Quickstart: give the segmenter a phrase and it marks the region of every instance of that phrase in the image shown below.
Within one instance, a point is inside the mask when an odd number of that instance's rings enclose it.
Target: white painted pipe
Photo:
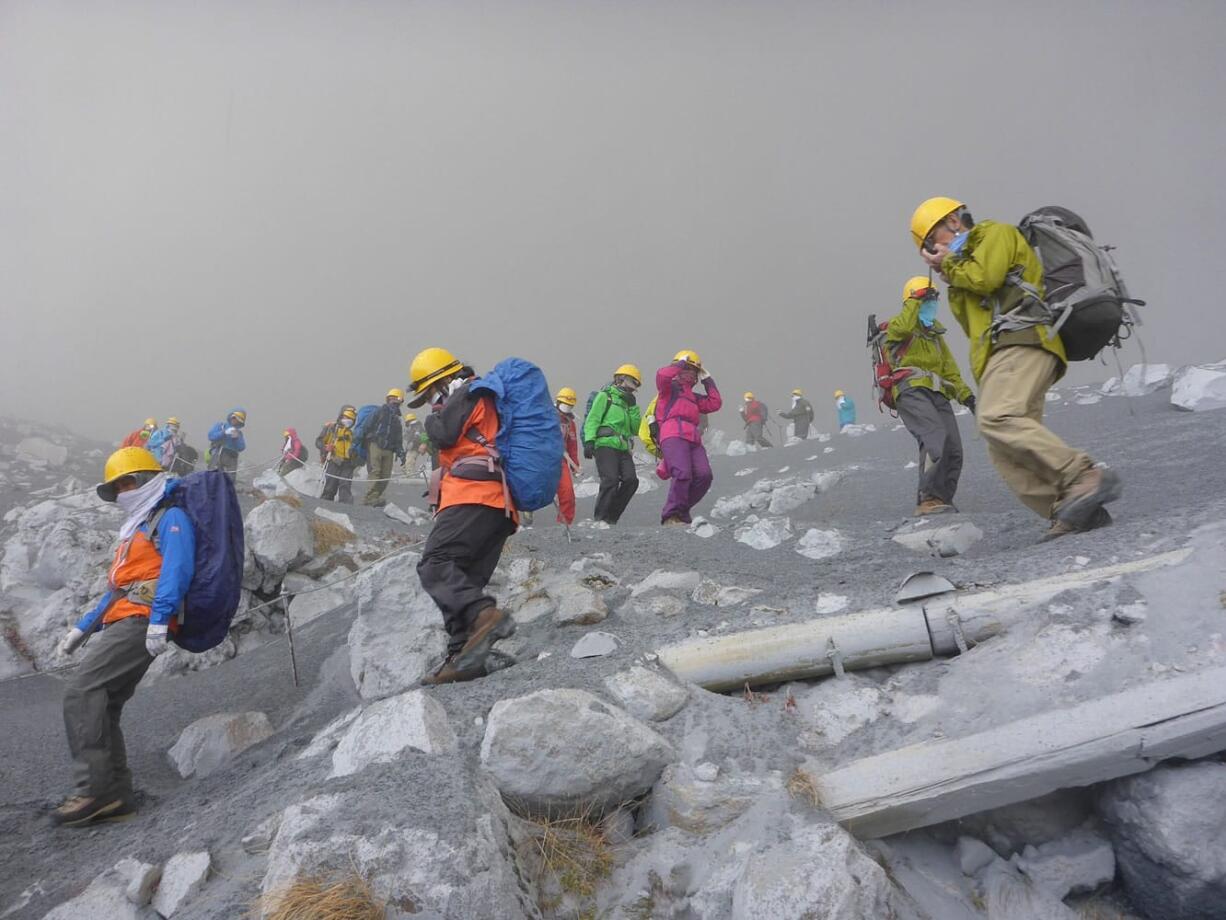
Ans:
[[[948,593],[903,607],[870,609],[809,621],[675,643],[658,651],[661,662],[679,678],[716,691],[823,676],[839,671],[926,660],[959,652],[1000,633],[1030,608],[1066,590],[1183,561],[1192,551],[1180,550],[1126,563],[1066,574],[971,594]]]

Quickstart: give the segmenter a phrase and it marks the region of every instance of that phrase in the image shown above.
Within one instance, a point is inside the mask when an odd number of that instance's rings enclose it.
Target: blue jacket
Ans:
[[[838,415],[838,423],[840,427],[855,423],[856,419],[856,411],[854,402],[848,396],[844,396],[835,401]]]
[[[210,444],[220,449],[239,453],[245,450],[245,440],[242,429],[238,429],[238,433],[236,437],[225,436],[225,431],[230,425],[228,419],[214,425],[210,430],[208,436]]]
[[[195,532],[189,517],[181,507],[170,507],[162,516],[153,538],[162,557],[157,587],[150,613],[150,623],[157,625],[169,624],[181,605],[193,578],[195,569]],[[88,634],[101,619],[119,592],[110,589],[104,594],[95,607],[78,621],[77,628]],[[178,480],[172,479],[166,484],[166,495],[177,487]],[[149,522],[140,524],[139,531],[149,535]]]

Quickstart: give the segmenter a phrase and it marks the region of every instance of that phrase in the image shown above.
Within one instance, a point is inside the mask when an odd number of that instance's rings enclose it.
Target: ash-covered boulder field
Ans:
[[[1,421],[0,694],[5,834],[0,837],[0,917],[205,918],[269,915],[295,881],[361,879],[389,917],[746,920],[898,918],[1217,918],[1226,902],[1226,678],[1226,398],[1222,363],[1194,367],[1138,366],[1106,385],[1058,387],[1047,407],[1049,424],[1113,465],[1128,485],[1111,527],[1039,544],[1042,524],[1003,488],[963,414],[966,463],[955,514],[916,523],[914,441],[892,417],[864,412],[857,429],[760,450],[711,431],[715,484],[692,526],[661,528],[653,461],[639,457],[642,488],[617,528],[592,528],[593,470],[579,476],[579,522],[567,532],[546,513],[511,539],[491,587],[519,628],[495,646],[484,679],[429,689],[419,683],[446,650],[446,632],[414,569],[429,524],[420,481],[392,483],[386,509],[321,504],[314,465],[285,479],[258,469],[239,477],[248,548],[240,613],[226,643],[203,656],[164,654],[125,711],[124,728],[141,807],[134,821],[81,831],[51,829],[46,814],[71,782],[59,706],[69,660],[56,657],[56,639],[101,589],[119,515],[92,495],[105,448],[31,423]]]

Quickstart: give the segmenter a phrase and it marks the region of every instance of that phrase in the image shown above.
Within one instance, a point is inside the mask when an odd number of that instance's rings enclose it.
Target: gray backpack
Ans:
[[[1018,229],[1037,254],[1043,267],[1045,296],[1042,301],[1050,317],[1050,325],[1060,336],[1070,362],[1094,358],[1105,346],[1118,347],[1140,320],[1130,307],[1144,305],[1144,301],[1131,298],[1111,255],[1112,247],[1096,244],[1088,225],[1074,212],[1058,206],[1047,206],[1029,213],[1019,222]]]

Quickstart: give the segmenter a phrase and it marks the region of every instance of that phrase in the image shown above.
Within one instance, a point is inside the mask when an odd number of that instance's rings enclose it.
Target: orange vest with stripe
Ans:
[[[507,508],[503,483],[496,479],[488,481],[463,479],[448,475],[446,471],[459,460],[471,457],[484,458],[489,455],[484,447],[467,436],[468,432],[475,429],[490,445],[494,445],[499,426],[499,421],[491,396],[484,396],[477,401],[464,426],[464,430],[454,446],[439,451],[439,462],[444,474],[441,484],[439,511],[454,505],[471,504],[484,505],[502,510]],[[512,517],[517,520],[517,516],[512,508]]]
[[[108,574],[108,581],[111,588],[121,590],[142,581],[149,581],[159,578],[162,564],[162,556],[148,535],[138,530],[131,539],[118,547]],[[135,616],[149,618],[151,607],[121,596],[107,608],[102,621],[104,625]],[[172,631],[176,624],[172,621]]]

